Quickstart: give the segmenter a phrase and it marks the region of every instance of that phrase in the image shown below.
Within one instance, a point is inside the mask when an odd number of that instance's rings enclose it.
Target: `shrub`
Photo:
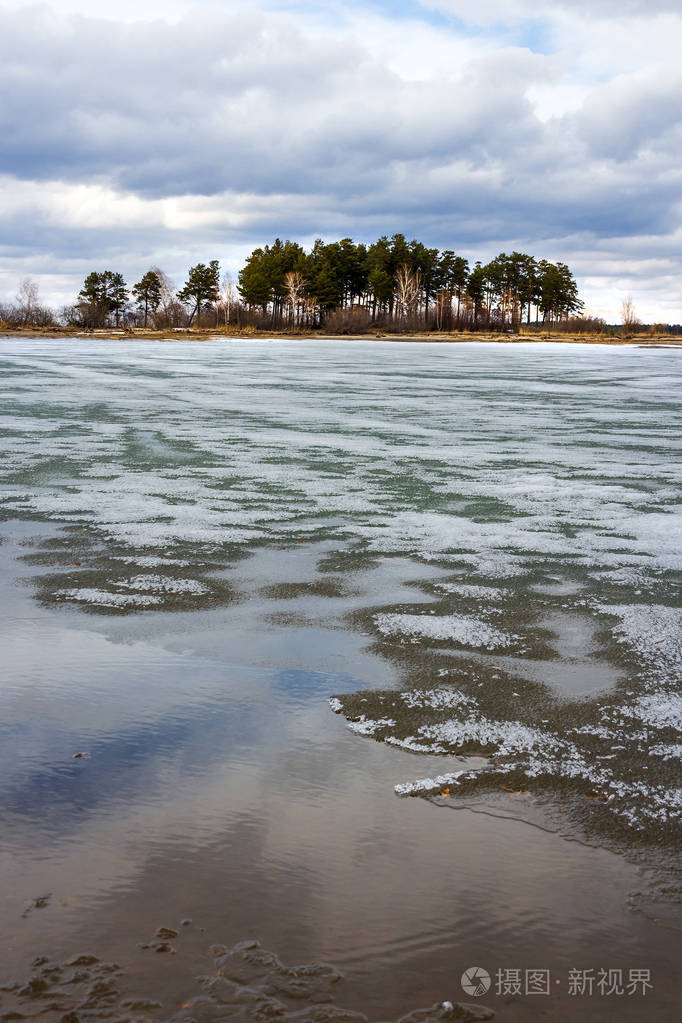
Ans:
[[[350,308],[341,308],[334,310],[325,316],[323,324],[324,329],[332,333],[343,335],[366,333],[372,326],[371,316],[368,310],[362,307],[355,306]]]

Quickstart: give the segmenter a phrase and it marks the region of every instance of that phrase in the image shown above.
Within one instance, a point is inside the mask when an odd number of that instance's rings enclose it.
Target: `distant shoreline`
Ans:
[[[433,343],[490,342],[503,344],[526,343],[560,343],[639,346],[644,347],[682,347],[682,336],[661,334],[633,334],[617,337],[599,334],[572,334],[550,331],[522,333],[476,332],[423,332],[399,334],[376,331],[359,334],[335,334],[313,331],[264,331],[238,328],[153,330],[138,329],[130,330],[86,330],[69,328],[15,329],[0,329],[0,339],[20,338],[54,340],[133,340],[167,342],[243,340],[260,339],[287,341],[310,340],[341,341],[350,340]]]

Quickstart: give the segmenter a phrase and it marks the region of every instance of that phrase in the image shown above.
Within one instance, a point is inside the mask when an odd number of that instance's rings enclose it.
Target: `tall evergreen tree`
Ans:
[[[368,271],[367,288],[372,301],[372,314],[374,318],[378,311],[382,311],[388,307],[393,295],[394,274],[397,270],[393,257],[390,244],[387,237],[383,236],[370,246],[367,253],[367,265]]]
[[[113,312],[115,324],[119,325],[121,314],[124,310],[128,299],[127,287],[122,275],[111,271],[91,272],[85,279],[79,295],[81,311],[85,319],[93,325],[104,326]]]
[[[116,326],[120,326],[120,319],[128,301],[128,295],[127,286],[121,273],[112,273],[109,282],[109,299],[111,311],[114,316]]]
[[[272,297],[272,287],[264,249],[258,248],[252,252],[238,276],[238,291],[243,301],[251,308],[260,307],[265,314]]]
[[[158,308],[160,304],[162,295],[162,283],[157,273],[153,270],[149,270],[132,289],[135,300],[138,307],[143,313],[144,318],[143,322],[145,327],[147,326],[149,309],[154,313]]]
[[[189,326],[195,317],[199,318],[203,307],[214,305],[218,300],[220,285],[220,275],[219,264],[218,260],[213,260],[208,265],[200,263],[190,269],[186,283],[178,293],[178,297],[181,302],[189,304],[193,307],[189,320]]]
[[[482,265],[480,261],[477,261],[468,278],[466,289],[473,306],[474,320],[474,327],[478,324],[480,314],[485,294],[486,283],[487,279],[486,270]]]

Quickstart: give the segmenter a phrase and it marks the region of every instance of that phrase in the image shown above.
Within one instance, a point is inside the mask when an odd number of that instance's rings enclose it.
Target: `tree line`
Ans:
[[[583,309],[574,276],[564,263],[552,263],[518,252],[502,253],[486,264],[477,261],[472,268],[467,259],[451,250],[440,251],[396,233],[392,238],[383,237],[369,246],[349,239],[328,243],[318,240],[308,252],[296,242],[280,240],[252,252],[239,274],[236,289],[229,277],[222,277],[218,260],[192,266],[183,287],[176,291],[163,271],[153,267],[129,290],[120,272],[90,272],[68,316],[74,325],[119,327],[132,322],[140,326],[253,325],[274,328],[362,328],[371,325],[406,329],[515,328],[522,322],[558,323]]]
[[[234,289],[228,276],[221,280],[218,260],[207,264],[200,264],[190,269],[187,281],[179,291],[160,268],[151,268],[130,289],[121,273],[109,270],[93,271],[86,276],[75,302],[57,312],[39,303],[37,282],[26,277],[21,283],[14,303],[0,304],[0,323],[12,327],[48,327],[61,325],[86,329],[142,327],[161,328],[184,328],[200,322],[204,325],[218,325],[225,306],[234,298]]]
[[[62,315],[70,325],[91,327],[120,326],[189,327],[201,320],[204,313],[210,313],[212,325],[217,325],[220,312],[221,283],[219,264],[216,259],[208,264],[198,264],[190,269],[187,280],[181,290],[176,290],[172,282],[160,268],[150,268],[130,290],[122,275],[113,271],[92,272],[86,277],[74,305],[65,309]]]
[[[151,327],[156,329],[193,327],[254,326],[266,329],[324,328],[336,332],[360,331],[372,327],[396,330],[518,329],[523,323],[555,327],[575,322],[583,308],[574,276],[568,266],[518,252],[501,253],[488,262],[471,263],[452,249],[438,250],[398,233],[367,245],[346,238],[328,244],[318,239],[308,252],[296,242],[277,240],[251,252],[235,283],[221,272],[218,259],[192,266],[179,290],[159,267],[152,267],[130,288],[120,273],[109,270],[88,273],[74,303],[55,314],[40,304],[36,284],[28,278],[22,283],[14,306],[0,306],[0,320],[14,326],[63,324],[83,328]],[[584,317],[587,328],[600,330],[605,322]]]
[[[258,311],[274,325],[341,326],[346,320],[413,329],[419,327],[442,330],[465,328],[516,328],[523,322],[558,323],[583,310],[574,276],[566,264],[539,260],[522,252],[502,253],[487,263],[476,262],[472,268],[466,258],[449,249],[442,251],[396,233],[390,239],[384,235],[371,245],[357,244],[349,238],[327,244],[319,239],[307,253],[298,243],[276,239],[273,244],[252,251],[239,275],[238,292],[248,311]]]

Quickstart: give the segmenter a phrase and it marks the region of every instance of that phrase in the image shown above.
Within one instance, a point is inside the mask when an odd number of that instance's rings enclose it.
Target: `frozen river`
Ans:
[[[548,969],[557,988],[545,998],[494,988],[481,1000],[503,1019],[642,1019],[643,997],[662,1020],[677,1018],[672,929],[682,925],[673,861],[680,839],[681,670],[680,353],[672,349],[538,344],[432,344],[349,341],[171,343],[11,340],[0,341],[2,684],[0,691],[3,922],[0,926],[7,976],[27,976],[34,956],[93,951],[122,964],[125,988],[161,1000],[144,1018],[167,1019],[187,999],[195,974],[207,972],[208,946],[258,936],[286,961],[330,960],[347,974],[343,1004],[382,1020],[443,999],[472,1001],[459,986],[464,969]],[[569,994],[570,968],[623,970],[624,993]],[[179,931],[173,956],[139,949],[161,924]],[[627,992],[628,971],[648,968],[655,974],[653,990]]]

